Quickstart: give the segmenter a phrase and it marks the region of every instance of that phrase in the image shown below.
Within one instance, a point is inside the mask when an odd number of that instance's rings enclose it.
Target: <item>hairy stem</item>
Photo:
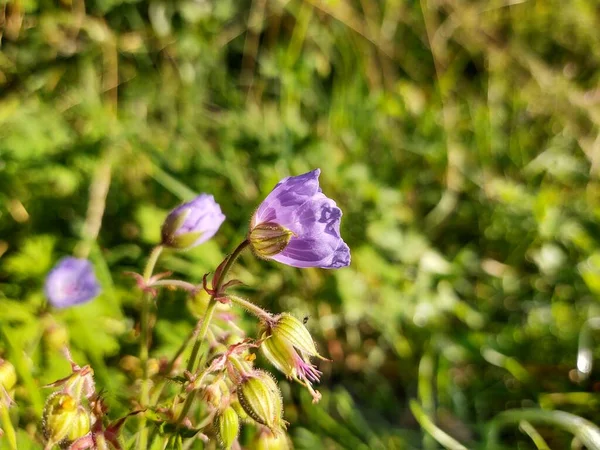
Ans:
[[[196,366],[199,349],[203,340],[205,339],[207,329],[216,305],[215,295],[212,295],[209,302],[204,318],[198,322],[193,334],[193,338],[195,338],[194,346],[192,350],[192,354],[188,362],[187,370],[193,373]],[[212,288],[218,294],[228,273],[241,253],[250,244],[246,239],[237,247],[227,259],[225,264],[215,286]]]
[[[228,298],[234,303],[243,308],[260,319],[263,320],[269,319],[272,315],[253,303],[241,297],[234,295],[228,295]]]
[[[140,326],[140,363],[142,367],[143,373],[140,396],[140,404],[142,408],[148,407],[149,401],[149,386],[148,367],[149,345],[149,316],[150,310],[151,294],[145,293],[142,300]],[[163,245],[158,245],[152,250],[143,273],[144,283],[149,282],[159,257],[163,249]],[[148,431],[146,427],[146,417],[143,413],[140,418],[139,431],[138,449],[143,450],[147,450]]]
[[[216,285],[212,287],[215,293],[211,297],[203,319],[199,321],[192,335],[195,340],[191,355],[187,365],[188,372],[194,372],[196,366],[199,361],[199,352],[201,345],[205,338],[211,320],[218,302],[215,297],[215,294],[220,294],[220,290],[229,271],[233,266],[239,256],[249,244],[249,240],[244,240],[227,258],[220,275],[216,281]],[[179,426],[189,411],[194,398],[194,392],[190,392],[187,396],[180,415],[176,421]]]

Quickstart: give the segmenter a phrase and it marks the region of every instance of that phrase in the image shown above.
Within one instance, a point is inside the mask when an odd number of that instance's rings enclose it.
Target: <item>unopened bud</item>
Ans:
[[[161,230],[162,238],[162,245],[173,248],[180,249],[188,249],[200,244],[211,238],[216,232],[225,219],[219,206],[211,195],[202,194],[192,200],[172,210],[166,218]]]
[[[87,434],[90,429],[90,421],[89,416],[83,407],[79,405],[71,395],[63,393],[55,393],[48,398],[44,407],[43,422],[43,429],[44,435],[48,442],[55,444],[64,441],[72,441]]]
[[[267,222],[259,224],[252,229],[249,234],[249,240],[253,249],[258,256],[265,258],[271,257],[283,251],[287,246],[293,235],[292,231],[278,224]]]
[[[251,421],[251,419],[241,405],[238,399],[234,398],[230,405],[236,412],[240,420],[245,422],[247,421]]]
[[[90,416],[82,406],[78,406],[76,413],[76,416],[69,431],[66,439],[70,442],[74,441],[86,435],[90,430]]]
[[[283,409],[282,396],[276,382],[270,374],[261,370],[255,370],[243,378],[237,389],[238,398],[241,405],[245,412],[255,421],[268,427],[274,432],[279,432],[280,429],[286,427],[282,417]]]
[[[266,429],[265,429],[257,434],[253,442],[252,448],[256,450],[288,450],[293,449],[286,434],[284,433],[279,433],[275,434]]]
[[[239,418],[235,410],[229,405],[223,412],[216,416],[215,423],[220,443],[224,449],[229,450],[237,439],[239,432],[240,425]]]
[[[0,387],[4,388],[5,391],[11,391],[16,384],[17,378],[15,369],[13,365],[9,362],[0,358]]]
[[[321,397],[320,393],[313,388],[311,384],[319,381],[321,373],[310,361],[310,356],[316,356],[324,360],[318,353],[309,332],[299,320],[288,314],[284,313],[267,321],[263,325],[261,349],[268,360],[289,378],[294,379],[307,387],[313,397],[313,402],[318,402]]]

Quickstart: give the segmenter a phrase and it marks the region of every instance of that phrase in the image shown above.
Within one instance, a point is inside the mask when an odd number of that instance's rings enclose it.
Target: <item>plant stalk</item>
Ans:
[[[147,407],[149,402],[149,385],[148,368],[149,346],[149,322],[151,295],[150,293],[145,293],[142,300],[140,326],[140,363],[142,367],[143,373],[140,396],[140,404],[142,408]],[[152,250],[143,273],[144,283],[149,282],[159,257],[163,249],[163,245],[158,245]],[[147,450],[148,431],[146,427],[146,418],[145,414],[141,414],[139,426],[139,431],[138,450]]]
[[[199,351],[202,343],[206,336],[207,331],[218,302],[213,294],[210,299],[207,309],[203,318],[197,325],[192,335],[195,340],[191,355],[187,365],[187,371],[194,373],[197,361],[199,364]],[[220,275],[213,287],[215,294],[219,293],[229,271],[233,266],[237,259],[243,251],[249,244],[249,240],[244,240],[228,257]],[[194,398],[194,391],[188,394],[181,412],[177,420],[177,425],[179,426],[188,413]]]

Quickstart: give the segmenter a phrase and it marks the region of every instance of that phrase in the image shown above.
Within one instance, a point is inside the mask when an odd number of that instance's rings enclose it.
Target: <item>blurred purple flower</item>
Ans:
[[[57,308],[63,308],[87,302],[98,296],[101,290],[100,286],[96,278],[91,262],[86,259],[81,259],[73,257],[67,257],[60,260],[50,272],[46,278],[44,291],[46,296],[51,304]]]
[[[215,201],[213,195],[201,194],[196,198],[173,209],[166,218],[162,228],[162,243],[166,246],[182,249],[186,249],[194,247],[210,239],[218,230],[225,219],[220,207]]]
[[[340,236],[340,221],[343,214],[334,201],[325,196],[319,186],[320,168],[302,175],[285,178],[279,182],[258,208],[251,220],[250,240],[255,250],[259,255],[291,266],[303,268],[309,267],[332,268],[344,267],[350,265],[350,249]]]

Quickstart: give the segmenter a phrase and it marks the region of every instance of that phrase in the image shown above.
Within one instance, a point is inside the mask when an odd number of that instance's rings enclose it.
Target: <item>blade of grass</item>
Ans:
[[[428,433],[439,443],[450,450],[466,450],[468,449],[445,432],[436,426],[429,416],[424,411],[420,404],[415,400],[410,400],[410,408],[415,418],[423,429]]]
[[[600,450],[600,429],[591,422],[573,414],[562,411],[549,411],[538,409],[517,409],[503,412],[497,415],[488,425],[487,438],[487,448],[500,448],[499,439],[501,430],[507,426],[520,423],[524,421],[541,424],[548,425],[562,429],[572,434],[576,437],[590,450]]]

